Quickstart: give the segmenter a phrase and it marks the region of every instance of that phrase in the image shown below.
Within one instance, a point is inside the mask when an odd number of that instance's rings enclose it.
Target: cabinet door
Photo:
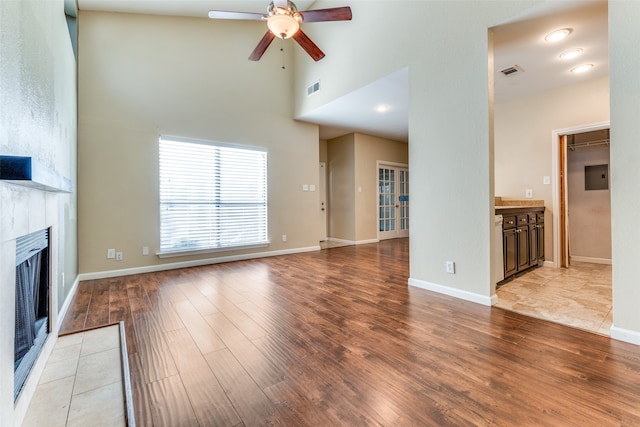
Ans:
[[[504,277],[506,278],[516,273],[517,271],[517,231],[514,227],[503,231],[503,245]]]
[[[529,236],[529,266],[536,266],[538,263],[538,230],[537,225],[529,225],[528,238]]]
[[[527,226],[517,227],[517,270],[520,271],[525,269],[529,267],[529,227]]]
[[[540,261],[544,261],[545,257],[545,252],[544,248],[545,244],[544,231],[545,229],[544,222],[537,224],[537,248],[538,248],[537,252],[538,260]]]

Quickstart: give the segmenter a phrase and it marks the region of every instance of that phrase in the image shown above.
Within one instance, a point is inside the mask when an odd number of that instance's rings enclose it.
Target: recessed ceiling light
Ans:
[[[584,50],[580,48],[576,48],[574,49],[568,50],[559,55],[560,59],[566,60],[575,58],[580,55],[583,51]]]
[[[388,105],[382,104],[375,107],[376,112],[382,113],[387,111],[391,108]]]
[[[587,71],[594,67],[594,65],[592,64],[585,64],[576,67],[570,70],[573,73],[582,73]]]
[[[545,36],[545,40],[551,42],[556,42],[561,40],[565,38],[571,33],[571,29],[567,28],[563,29],[562,29],[554,31],[550,33]]]

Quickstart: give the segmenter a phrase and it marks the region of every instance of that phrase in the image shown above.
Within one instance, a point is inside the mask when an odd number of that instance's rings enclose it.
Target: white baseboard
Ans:
[[[327,240],[330,242],[332,242],[349,245],[355,245],[356,243],[356,242],[352,240],[348,240],[330,237]]]
[[[347,245],[358,245],[374,243],[379,243],[379,239],[371,239],[355,241],[353,240],[348,240],[336,238],[328,238],[328,241]]]
[[[545,260],[543,264],[544,267],[555,267],[555,262],[553,261],[549,261]]]
[[[147,266],[116,270],[87,273],[80,273],[78,281],[100,279],[161,271],[214,264],[227,262],[252,259],[275,256],[306,252],[319,251],[321,246],[311,246],[313,247],[295,248],[295,249],[235,255],[230,256],[195,260]]]
[[[494,302],[493,296],[490,297],[466,291],[420,280],[419,279],[409,278],[408,285],[427,290],[446,295],[465,300],[484,305],[490,306],[497,302],[497,295]]]
[[[636,345],[640,345],[640,332],[621,328],[615,326],[611,326],[610,331],[610,338],[629,343]]]
[[[375,243],[379,243],[379,240],[377,239],[367,239],[369,240],[364,240],[356,241],[355,244],[357,245],[368,244]]]
[[[613,264],[611,259],[601,258],[590,257],[576,256],[572,255],[571,257],[570,255],[570,261],[584,262],[586,263],[605,264],[609,265]]]

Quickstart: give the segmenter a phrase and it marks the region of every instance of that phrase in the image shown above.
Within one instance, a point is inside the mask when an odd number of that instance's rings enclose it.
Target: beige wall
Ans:
[[[329,212],[328,217],[329,229],[328,227],[328,238],[350,241],[355,241],[356,235],[356,218],[354,194],[355,182],[355,134],[350,134],[327,141],[327,147],[328,197]]]
[[[637,282],[640,275],[640,264],[637,257],[640,252],[640,229],[628,225],[636,223],[640,206],[640,145],[638,141],[640,133],[640,121],[637,116],[640,109],[640,56],[633,54],[640,44],[640,2],[632,1],[609,1],[609,51],[611,90],[611,146],[610,150],[612,174],[611,179],[612,241],[613,283],[613,326],[611,333],[612,337],[631,341],[640,344],[640,317],[638,313],[640,298],[640,287]]]
[[[543,184],[543,176],[550,176],[553,184],[557,180],[552,165],[552,131],[609,121],[609,79],[605,77],[519,99],[511,102],[495,105],[495,195],[512,198],[524,198],[526,189],[533,189],[533,198],[543,200],[546,208],[545,217],[547,225],[545,229],[545,259],[552,262],[555,258],[554,252],[552,219],[553,215],[553,185]]]
[[[266,57],[259,62],[248,61],[247,56],[264,33],[261,27],[242,22],[212,22],[208,19],[82,12],[80,18],[79,87],[79,223],[80,272],[88,273],[123,270],[260,252],[271,253],[317,247],[319,238],[318,192],[302,192],[303,184],[318,186],[319,155],[317,126],[294,121],[291,117],[291,67],[281,68],[281,56]],[[159,245],[158,164],[158,138],[161,134],[258,146],[268,150],[269,204],[269,234],[272,244],[261,250],[218,252],[214,254],[160,259],[153,254]],[[108,247],[124,252],[124,261],[106,260]],[[142,256],[142,246],[150,246],[152,255]],[[280,238],[287,234],[286,243]]]
[[[0,379],[0,426],[19,425],[33,393],[43,366],[57,336],[58,314],[77,276],[76,219],[76,194],[46,192],[36,189],[0,182]],[[64,13],[63,0],[41,1],[0,1],[0,155],[31,156],[45,168],[71,180],[75,185],[76,149],[76,77],[75,62]],[[51,228],[50,252],[51,260],[51,306],[50,323],[53,330],[15,406],[13,392],[16,238],[45,228]]]
[[[407,143],[380,138],[362,134],[355,134],[355,194],[354,192],[356,222],[355,241],[368,241],[378,239],[378,231],[379,225],[377,221],[378,215],[378,172],[377,167],[378,161],[408,165],[408,147]]]
[[[322,162],[327,162],[327,140],[320,139],[319,142],[319,161]]]
[[[611,226],[610,189],[602,190],[585,190],[585,166],[609,164],[609,147],[605,145],[591,148],[579,148],[574,151],[568,150],[567,155],[567,187],[568,203],[570,250],[571,260],[604,262],[611,259]]]

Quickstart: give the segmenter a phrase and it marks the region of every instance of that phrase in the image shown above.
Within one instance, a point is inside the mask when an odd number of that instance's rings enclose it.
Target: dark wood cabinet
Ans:
[[[544,220],[544,212],[537,214],[537,256],[540,261],[544,261],[545,257],[544,233],[545,229]]]
[[[517,232],[516,228],[509,229],[503,230],[503,242],[504,276],[508,277],[514,274],[518,271],[517,252],[517,247],[518,243],[517,238]]]
[[[503,250],[504,278],[507,279],[516,274],[540,265],[544,260],[544,208],[519,207],[517,208],[497,208],[495,213],[503,215]]]

